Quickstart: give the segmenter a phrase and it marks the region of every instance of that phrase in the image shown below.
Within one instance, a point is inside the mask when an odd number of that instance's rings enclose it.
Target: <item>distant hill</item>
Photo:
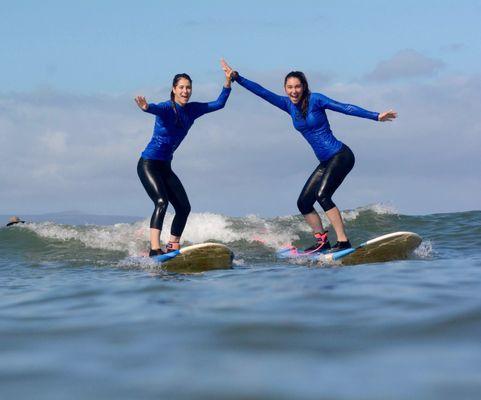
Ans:
[[[19,218],[28,222],[52,222],[61,224],[76,225],[92,224],[97,225],[111,225],[117,223],[132,223],[144,219],[143,217],[112,215],[104,215],[88,214],[78,211],[64,211],[64,212],[24,215],[26,214],[17,215]],[[9,215],[0,215],[0,226],[5,225],[13,214]]]

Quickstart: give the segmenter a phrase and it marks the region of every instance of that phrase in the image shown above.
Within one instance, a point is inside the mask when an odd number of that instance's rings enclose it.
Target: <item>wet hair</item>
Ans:
[[[305,74],[300,71],[290,71],[286,76],[284,82],[284,86],[285,86],[289,78],[296,78],[300,81],[303,88],[303,93],[301,98],[299,102],[301,105],[301,109],[303,117],[306,118],[308,112],[310,92]]]
[[[192,86],[192,80],[188,74],[184,73],[179,73],[181,74],[176,74],[173,79],[172,86],[172,87],[176,87],[177,86],[180,79],[187,79]],[[171,104],[173,109],[176,116],[175,124],[178,126],[182,126],[182,123],[179,118],[176,107],[175,106],[175,96],[173,90],[172,90],[170,94]]]

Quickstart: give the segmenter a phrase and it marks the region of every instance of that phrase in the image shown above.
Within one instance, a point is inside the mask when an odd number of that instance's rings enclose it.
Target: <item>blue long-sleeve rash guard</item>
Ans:
[[[224,87],[216,101],[205,103],[194,102],[181,106],[174,102],[168,101],[157,104],[150,103],[145,112],[156,115],[155,123],[152,138],[141,155],[143,159],[151,159],[169,161],[173,159],[173,154],[187,134],[196,119],[205,114],[222,109],[225,105],[232,89]],[[177,112],[178,117],[174,111],[173,104]]]
[[[295,129],[300,132],[312,147],[319,161],[327,161],[340,150],[342,146],[342,142],[335,138],[331,130],[325,111],[327,109],[346,114],[374,120],[378,120],[379,113],[368,111],[354,105],[340,103],[329,98],[319,93],[311,93],[306,118],[303,117],[300,104],[296,105],[286,96],[280,96],[241,76],[239,76],[236,80],[240,85],[269,102],[273,105],[290,114]]]

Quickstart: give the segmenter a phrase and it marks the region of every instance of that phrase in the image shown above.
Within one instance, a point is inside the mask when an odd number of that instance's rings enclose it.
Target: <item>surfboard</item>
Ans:
[[[234,254],[227,246],[217,243],[203,243],[185,247],[175,251],[162,255],[151,257],[156,261],[160,263],[162,267],[169,272],[188,273],[192,273],[201,272],[218,269],[228,269],[232,268]]]
[[[350,265],[381,262],[406,259],[411,256],[413,252],[423,240],[418,234],[411,232],[395,232],[368,240],[355,247],[335,252],[313,253],[304,252],[293,247],[280,249],[277,253],[280,258],[303,259],[320,263]]]

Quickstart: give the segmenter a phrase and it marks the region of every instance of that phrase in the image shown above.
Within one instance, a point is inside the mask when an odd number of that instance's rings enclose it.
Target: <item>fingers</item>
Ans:
[[[379,119],[382,122],[390,122],[396,118],[398,117],[398,113],[391,109],[391,110],[384,112],[380,114]]]
[[[135,99],[134,100],[139,107],[143,109],[146,109],[147,107],[147,102],[144,96],[137,96],[133,98]]]
[[[225,60],[225,59],[222,58],[221,61],[221,66],[223,70],[227,72],[228,71],[232,71],[232,69],[227,63]]]

